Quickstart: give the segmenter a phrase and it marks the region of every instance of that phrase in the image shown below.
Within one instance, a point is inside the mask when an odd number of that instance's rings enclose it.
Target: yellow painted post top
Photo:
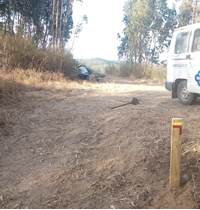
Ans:
[[[172,130],[174,128],[178,128],[179,130],[179,135],[182,135],[182,119],[180,118],[173,118],[172,121]]]
[[[182,125],[182,118],[172,118],[172,125]]]

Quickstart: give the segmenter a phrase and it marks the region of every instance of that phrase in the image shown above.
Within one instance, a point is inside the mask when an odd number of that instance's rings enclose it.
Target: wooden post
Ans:
[[[180,118],[173,118],[172,120],[171,139],[171,151],[170,170],[170,187],[173,187],[178,188],[180,185],[180,171],[181,153],[181,147],[182,129],[182,119]]]

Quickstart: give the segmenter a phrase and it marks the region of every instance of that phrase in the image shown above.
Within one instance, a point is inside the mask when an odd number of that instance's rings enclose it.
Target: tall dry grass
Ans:
[[[77,75],[74,69],[74,66],[77,65],[77,61],[73,59],[73,56],[69,52],[65,52],[60,49],[56,51],[49,49],[38,48],[31,39],[27,38],[18,35],[8,36],[10,35],[3,36],[5,35],[0,34],[0,66],[7,70],[13,69],[12,70],[17,68],[25,70],[30,69],[34,69],[37,71],[44,71],[57,72],[62,73],[69,78],[72,79]]]
[[[57,81],[62,81],[68,78],[73,79],[77,74],[74,68],[75,65],[77,65],[77,61],[73,59],[73,57],[70,53],[66,53],[60,50],[58,51],[54,51],[47,49],[38,48],[31,39],[21,37],[16,35],[12,36],[0,34],[0,104],[8,104],[19,100],[20,96],[21,89],[31,85],[38,87],[44,83],[49,83]]]
[[[115,65],[109,66],[108,65],[105,71],[108,74],[116,76],[127,77],[133,77],[137,79],[156,80],[161,84],[165,84],[164,83],[166,80],[167,71],[166,66],[162,65],[156,65],[149,63],[144,63],[140,65],[138,64],[134,64],[126,62],[122,62],[119,66],[113,66]]]
[[[20,92],[18,88],[20,87],[16,84],[16,83],[14,79],[10,78],[11,79],[6,78],[1,75],[0,76],[0,128],[5,126],[8,120],[8,114],[7,110],[9,105],[11,104],[15,104],[20,100],[19,93]]]
[[[119,66],[118,65],[114,65],[110,64],[112,65],[107,65],[105,68],[105,73],[111,75],[115,76],[119,76]]]
[[[1,69],[0,72],[0,105],[3,104],[9,104],[13,102],[15,103],[16,102],[19,100],[20,86],[21,85],[17,84],[15,77],[12,73],[8,73],[8,74]]]

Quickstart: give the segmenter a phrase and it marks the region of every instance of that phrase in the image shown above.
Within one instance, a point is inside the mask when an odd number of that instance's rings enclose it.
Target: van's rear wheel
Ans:
[[[195,103],[195,102],[197,98],[197,94],[188,92],[187,85],[187,81],[181,81],[178,86],[177,91],[177,95],[180,102],[185,105],[190,105],[194,103]]]

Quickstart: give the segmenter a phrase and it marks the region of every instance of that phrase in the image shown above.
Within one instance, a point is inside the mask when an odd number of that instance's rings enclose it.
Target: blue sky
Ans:
[[[74,44],[69,43],[68,48],[72,48],[72,52],[75,58],[79,58],[83,59],[90,58],[96,58],[96,57],[105,59],[110,60],[118,60],[117,52],[117,48],[120,43],[117,38],[117,34],[122,32],[124,25],[122,21],[124,16],[123,11],[123,6],[126,0],[83,0],[83,5],[75,1],[73,17],[74,19],[75,25],[81,20],[81,16],[87,15],[88,19],[88,24],[84,25],[82,31],[79,35],[78,39],[74,40]],[[168,0],[169,7],[175,0]]]

